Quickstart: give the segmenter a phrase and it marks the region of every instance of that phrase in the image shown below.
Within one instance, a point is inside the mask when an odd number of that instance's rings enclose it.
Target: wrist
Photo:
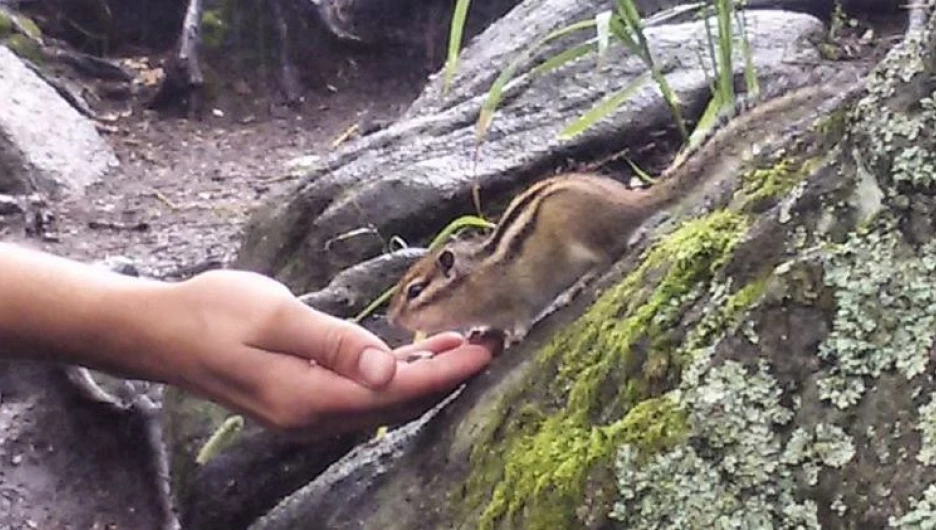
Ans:
[[[171,284],[121,275],[99,268],[0,242],[0,333],[0,354],[37,359],[46,359],[84,365],[132,376],[165,379],[176,369],[179,361],[166,341],[186,317],[178,306],[172,307],[168,293],[174,288]]]
[[[130,377],[167,381],[175,369],[176,359],[171,350],[165,346],[166,333],[172,333],[173,320],[181,315],[173,313],[167,299],[172,288],[171,284],[152,280],[119,277],[101,285],[94,304],[98,311],[91,312],[92,318],[81,324],[78,330],[87,330],[86,342],[91,348],[80,353],[78,361]]]

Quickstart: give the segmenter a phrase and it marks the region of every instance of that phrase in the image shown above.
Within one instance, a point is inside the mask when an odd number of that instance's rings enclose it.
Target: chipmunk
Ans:
[[[486,328],[503,331],[512,344],[522,339],[532,324],[558,305],[565,305],[583,285],[606,270],[626,249],[631,233],[654,213],[677,201],[710,175],[732,170],[748,157],[753,148],[748,136],[762,138],[766,122],[773,131],[814,116],[820,103],[844,92],[842,86],[820,85],[797,89],[758,105],[728,123],[682,163],[666,170],[650,189],[631,189],[611,178],[574,173],[555,176],[536,183],[511,201],[492,233],[480,239],[450,242],[432,251],[415,263],[398,282],[387,316],[392,324],[429,334],[454,329]]]

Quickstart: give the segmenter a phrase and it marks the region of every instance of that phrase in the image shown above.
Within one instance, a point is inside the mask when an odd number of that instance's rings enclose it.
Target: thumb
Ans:
[[[275,343],[266,345],[279,351],[312,360],[321,366],[372,389],[382,388],[392,380],[396,372],[396,360],[387,344],[366,329],[353,323],[313,309],[296,300],[281,315],[280,323],[275,332],[270,334]]]

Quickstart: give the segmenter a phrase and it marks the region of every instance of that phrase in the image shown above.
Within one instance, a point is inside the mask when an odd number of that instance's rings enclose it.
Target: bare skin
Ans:
[[[0,355],[62,361],[175,385],[245,413],[269,427],[308,437],[322,437],[414,417],[491,362],[491,346],[468,344],[460,334],[442,333],[415,345],[393,350],[364,328],[314,310],[297,301],[284,285],[258,274],[239,271],[212,271],[177,284],[133,278],[0,242]],[[417,353],[431,357],[411,364],[402,362]]]

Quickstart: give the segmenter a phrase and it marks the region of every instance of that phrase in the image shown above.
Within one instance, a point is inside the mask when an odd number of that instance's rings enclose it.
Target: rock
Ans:
[[[408,267],[425,253],[425,249],[412,249],[408,248],[382,255],[345,270],[339,274],[323,289],[300,296],[301,301],[317,309],[339,317],[349,317],[361,310],[385,290],[393,286],[399,277],[406,271]]]
[[[310,4],[327,30],[340,39],[375,44],[406,43],[442,49],[445,43],[439,38],[447,35],[447,27],[440,25],[440,21],[448,22],[451,18],[454,3],[439,3],[423,0],[313,0]],[[464,30],[466,36],[471,36],[516,5],[519,0],[476,0],[471,3]]]
[[[919,2],[910,9],[907,35],[849,97],[816,111],[815,119],[791,130],[765,119],[762,138],[738,137],[739,145],[759,144],[758,155],[731,163],[720,159],[707,168],[706,187],[670,210],[670,222],[647,224],[648,232],[599,284],[538,326],[518,348],[509,350],[416,433],[359,449],[257,522],[255,530],[282,530],[307,527],[341,529],[684,528],[922,528],[932,521],[936,489],[936,379],[933,374],[936,309],[936,199],[936,143],[931,79],[936,71],[936,4]],[[315,263],[324,251],[318,244],[354,224],[428,231],[406,201],[431,219],[440,202],[454,200],[469,155],[451,144],[435,158],[417,158],[413,146],[462,132],[462,103],[478,97],[478,90],[424,112],[414,107],[411,119],[335,155],[301,187],[294,203],[273,206],[262,215],[292,217],[275,237],[268,265],[296,281],[309,281],[289,252]],[[537,160],[548,167],[557,144],[512,122],[496,140],[503,143],[497,161],[509,170],[530,170]],[[606,121],[619,134],[649,134],[641,115],[623,111]],[[524,80],[507,106],[519,115],[530,90],[548,91]],[[527,8],[532,24],[557,3],[537,1],[522,4],[508,18]],[[533,107],[523,124],[553,120],[552,107]],[[794,36],[773,33],[779,56]],[[405,190],[369,218],[366,214],[397,189]],[[276,243],[303,241],[283,255]],[[762,28],[772,23],[751,14],[747,20]],[[478,174],[490,177],[496,169],[481,167]],[[393,220],[380,226],[380,214]]]
[[[554,171],[577,168],[646,143],[648,137],[658,138],[659,148],[641,156],[658,158],[668,142],[678,141],[667,105],[653,84],[644,85],[627,104],[583,134],[566,141],[557,134],[588,109],[623,88],[644,71],[642,63],[619,46],[611,47],[600,71],[591,56],[544,75],[530,74],[535,65],[563,49],[563,42],[550,45],[520,63],[517,74],[503,98],[488,136],[479,148],[476,142],[476,120],[486,93],[499,71],[547,32],[590,17],[606,5],[602,1],[551,0],[547,3],[523,2],[476,38],[462,55],[460,70],[449,93],[442,97],[442,78],[435,78],[398,123],[350,143],[315,164],[295,188],[269,200],[251,219],[235,265],[275,276],[300,293],[319,289],[341,270],[382,253],[387,237],[398,236],[412,244],[425,243],[453,217],[475,212],[471,191],[477,186],[484,211],[494,210],[528,182]],[[773,89],[808,81],[823,65],[818,51],[810,42],[825,32],[822,22],[809,15],[776,11],[749,12],[753,60],[763,85]],[[689,117],[698,116],[710,97],[708,72],[698,66],[698,57],[708,55],[703,24],[691,21],[648,28],[655,58],[667,74]],[[371,229],[373,236],[350,238],[331,245],[327,243],[364,227]],[[635,157],[637,165],[659,164],[658,160]]]
[[[144,428],[135,416],[117,413],[76,399],[75,393],[64,382],[60,367],[48,362],[31,362],[23,359],[9,360],[16,352],[3,351],[0,363],[0,387],[3,391],[3,400],[0,406],[0,470],[4,492],[0,497],[0,528],[24,528],[33,520],[32,528],[96,528],[104,521],[118,528],[161,528],[159,511],[151,484],[151,459],[144,440]],[[62,502],[62,499],[81,499],[81,502]],[[10,459],[19,454],[17,466]]]
[[[0,216],[11,215],[15,215],[24,213],[24,209],[16,197],[4,194],[0,194]]]
[[[140,276],[140,272],[135,261],[128,257],[118,255],[116,256],[109,256],[97,262],[96,265],[107,269],[117,273],[129,276]]]
[[[7,48],[0,46],[0,92],[3,96],[3,103],[0,109],[0,193],[21,193],[34,191],[81,194],[88,185],[102,178],[108,170],[119,163],[110,147],[98,134],[93,123],[71,107],[47,84],[43,81]]]

